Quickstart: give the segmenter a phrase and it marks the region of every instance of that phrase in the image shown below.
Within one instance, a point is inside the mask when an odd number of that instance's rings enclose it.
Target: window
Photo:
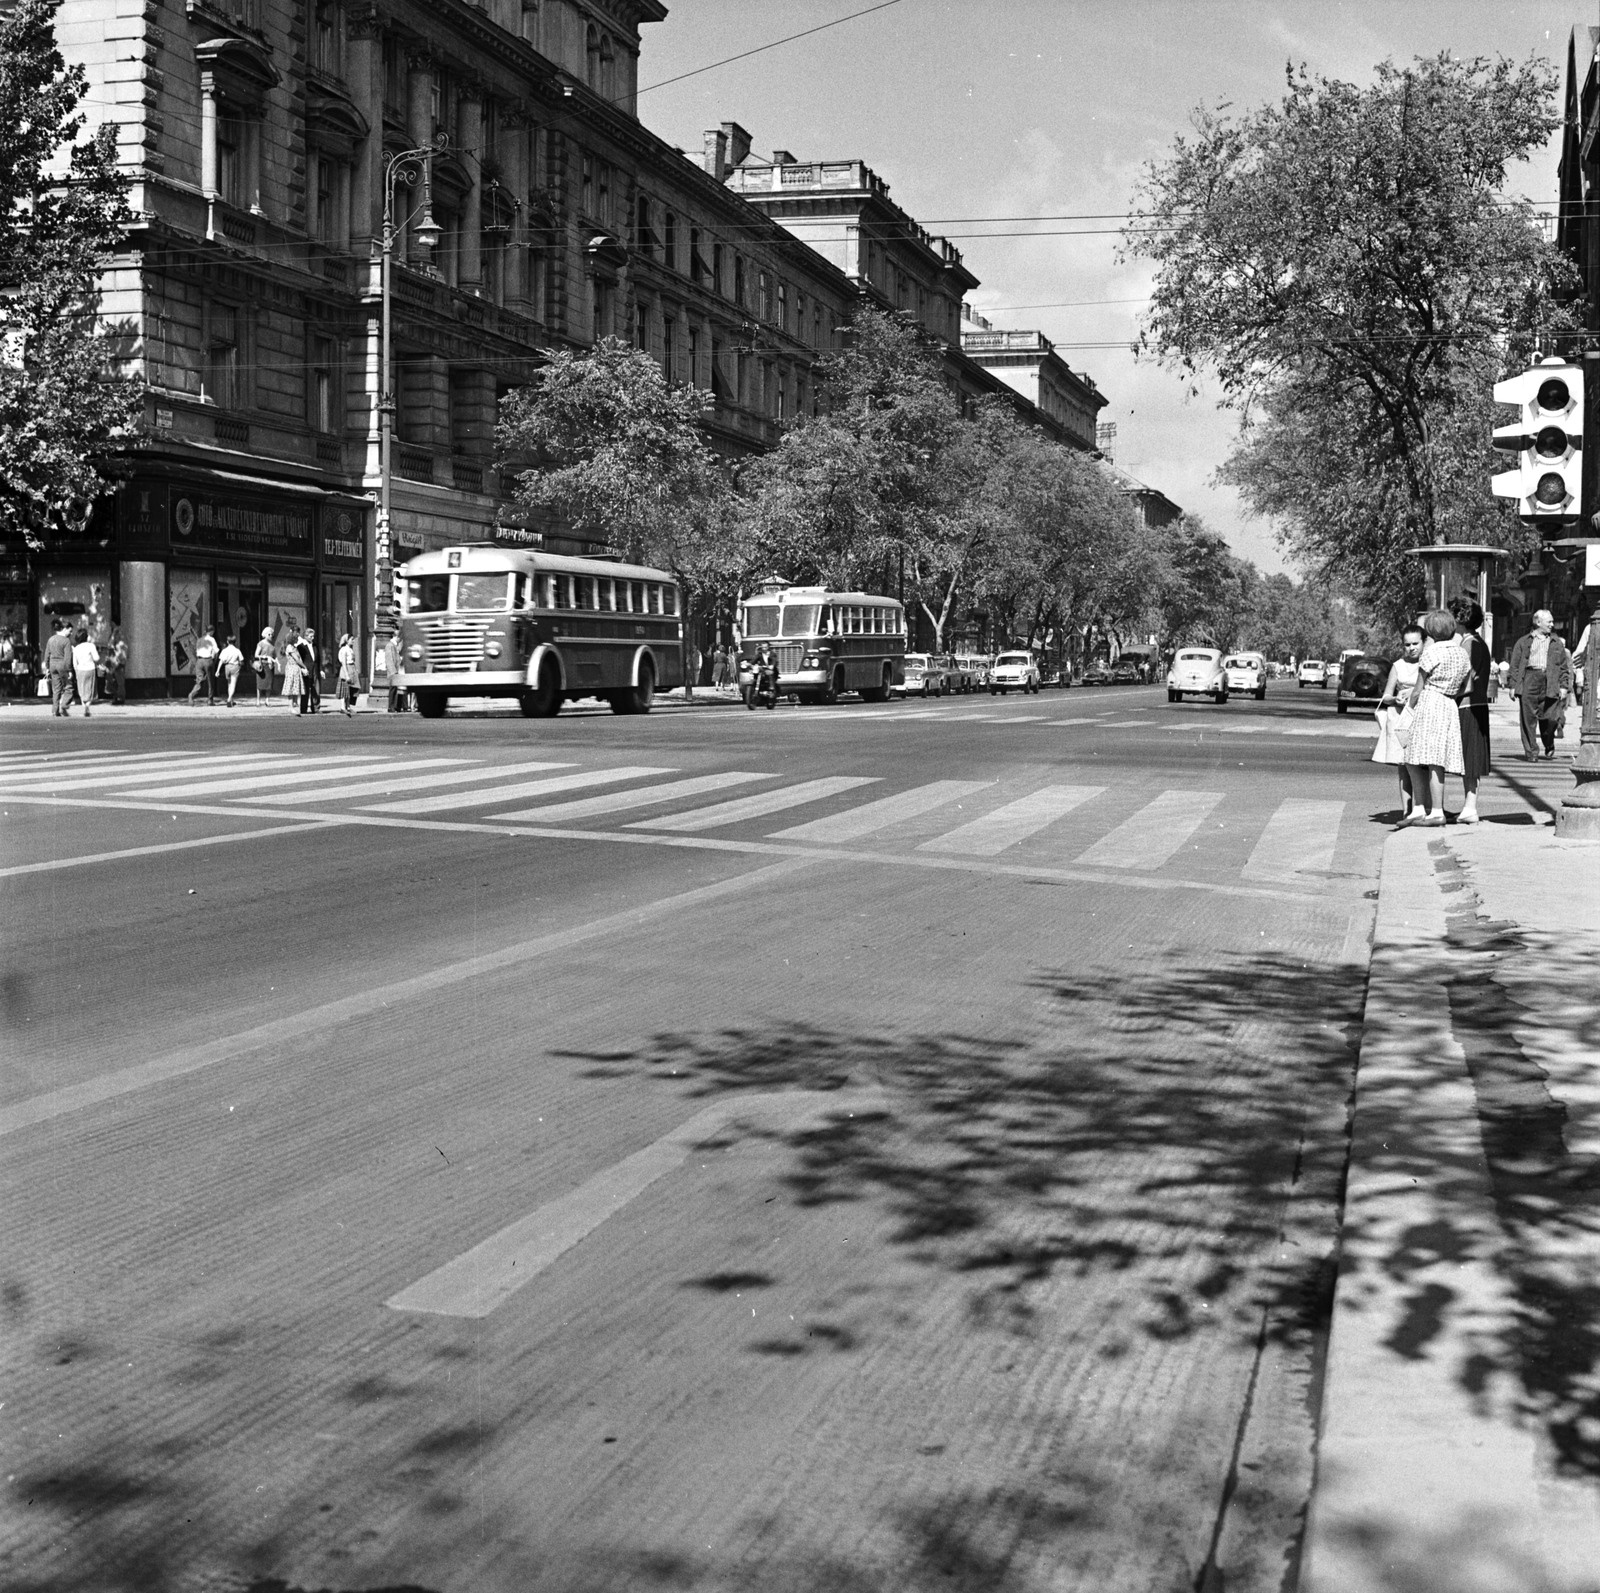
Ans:
[[[734,262],[734,301],[741,307],[745,305],[746,293],[745,263],[742,257],[735,255]]]
[[[217,178],[219,194],[224,201],[239,208],[246,207],[244,171],[246,132],[243,116],[234,109],[225,106],[220,108],[217,126]]]
[[[701,237],[699,229],[691,227],[689,235],[689,256],[688,265],[691,281],[699,283],[704,275],[701,257]]]
[[[608,227],[612,223],[610,185],[610,169],[607,163],[599,162],[597,166],[597,178],[598,196],[597,215]]]
[[[340,72],[339,48],[341,36],[340,20],[337,6],[329,0],[323,0],[316,5],[314,19],[313,62],[317,69],[326,74],[337,77]]]
[[[312,366],[309,390],[311,427],[318,433],[331,434],[340,429],[336,403],[336,375],[335,360],[336,346],[332,339],[317,337],[312,340]]]
[[[205,396],[220,408],[238,408],[241,401],[240,376],[240,314],[236,307],[212,305],[208,309]]]
[[[711,282],[712,290],[722,296],[724,292],[723,246],[718,243],[713,245],[711,267]]]
[[[780,369],[775,371],[775,417],[781,425],[786,420],[786,393],[783,373]]]
[[[552,606],[559,610],[571,610],[574,606],[572,588],[572,577],[567,575],[558,575],[551,578],[553,587]]]
[[[635,305],[635,323],[634,330],[636,347],[642,350],[647,350],[649,345],[648,338],[649,329],[648,324],[648,307],[640,303]]]
[[[664,262],[668,268],[676,271],[678,267],[677,245],[678,239],[678,228],[676,215],[670,211],[665,214],[664,229]]]
[[[590,87],[598,91],[601,87],[602,64],[601,59],[601,41],[599,31],[592,23],[586,32],[587,80]]]
[[[584,213],[591,216],[594,214],[594,161],[592,156],[583,154],[581,164],[581,206]]]
[[[521,0],[521,36],[537,48],[539,41],[539,0]]]
[[[611,579],[602,577],[599,581],[599,607],[604,611],[613,611],[617,610],[616,589],[616,583]]]
[[[796,387],[796,398],[795,413],[797,417],[803,415],[807,412],[808,390],[808,385],[805,377],[798,377]]]
[[[700,364],[700,329],[692,324],[688,329],[687,373],[687,382],[692,386],[699,386]]]
[[[663,614],[663,599],[661,586],[657,583],[648,583],[648,591],[649,613],[654,614]]]
[[[761,271],[758,275],[757,311],[763,321],[771,321],[771,286],[767,272]]]
[[[779,325],[786,333],[789,329],[788,310],[788,295],[787,284],[779,281],[776,289],[777,299],[777,319]]]
[[[612,285],[601,278],[595,277],[591,279],[593,307],[593,337],[596,341],[609,334],[612,327]]]
[[[674,616],[678,614],[678,593],[676,588],[672,586],[667,586],[663,589],[664,605],[664,613]]]
[[[637,613],[645,613],[647,609],[644,582],[631,582],[631,611]]]
[[[500,572],[464,573],[457,575],[456,607],[458,611],[499,611],[507,608],[509,583],[506,575]]]
[[[653,238],[651,228],[650,203],[648,199],[642,196],[638,199],[636,209],[635,250],[647,258],[653,257]]]
[[[675,350],[677,322],[673,317],[663,317],[662,371],[665,379],[670,385],[677,380]]]
[[[575,580],[576,597],[574,606],[581,610],[598,610],[597,579],[591,576],[577,576]]]

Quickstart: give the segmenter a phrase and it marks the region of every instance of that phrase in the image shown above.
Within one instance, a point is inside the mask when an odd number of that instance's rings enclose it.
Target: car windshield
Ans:
[[[1000,665],[1019,666],[1026,665],[1029,661],[1029,655],[1018,653],[1008,653],[1000,655],[997,661]]]
[[[449,605],[449,579],[447,575],[439,574],[407,579],[407,608],[410,613],[434,613],[446,611]]]
[[[508,607],[509,581],[506,572],[485,572],[477,573],[461,572],[456,579],[456,610],[503,610]]]
[[[790,604],[782,608],[782,635],[786,637],[803,637],[817,634],[820,605],[812,604]]]

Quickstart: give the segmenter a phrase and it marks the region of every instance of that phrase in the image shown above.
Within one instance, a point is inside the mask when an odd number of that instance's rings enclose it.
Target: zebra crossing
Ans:
[[[696,837],[780,847],[861,848],[919,858],[1069,867],[1131,877],[1228,870],[1232,877],[1264,886],[1311,886],[1333,874],[1347,804],[1336,800],[1228,798],[1220,791],[971,779],[932,779],[899,786],[894,776],[826,775],[800,779],[756,768],[698,774],[662,765],[580,766],[576,761],[520,760],[496,763],[464,756],[239,751],[204,755],[95,753],[58,755],[0,753],[0,800],[86,801],[118,807],[172,806],[210,814],[233,812],[286,819],[515,826],[570,835],[605,832],[681,845]]]

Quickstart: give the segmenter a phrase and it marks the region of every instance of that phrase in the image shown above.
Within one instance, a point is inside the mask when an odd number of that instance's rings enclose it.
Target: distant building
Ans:
[[[1146,484],[1126,471],[1107,462],[1104,467],[1137,509],[1146,527],[1152,529],[1161,529],[1179,522],[1185,517],[1185,511],[1159,490]]]
[[[1086,373],[1074,373],[1042,331],[997,329],[969,305],[962,304],[962,351],[1022,396],[1041,414],[1051,435],[1089,453],[1097,450],[1097,416],[1107,401]]]

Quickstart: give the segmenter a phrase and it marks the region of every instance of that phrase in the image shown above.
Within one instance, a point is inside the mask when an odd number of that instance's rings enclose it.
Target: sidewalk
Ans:
[[[115,723],[119,721],[176,718],[225,720],[236,726],[264,716],[296,717],[287,699],[275,695],[263,705],[257,703],[252,689],[247,696],[242,690],[231,712],[220,694],[212,706],[201,702],[191,704],[182,698],[130,701],[121,706],[98,700],[93,707],[93,718]],[[681,688],[657,694],[653,711],[743,706],[735,690],[696,686],[692,699],[686,701]],[[463,697],[452,700],[451,712],[454,717],[521,716],[520,707],[513,699]],[[0,699],[0,732],[8,724],[29,724],[50,718],[48,698],[30,698],[18,700]],[[387,715],[385,695],[360,693],[356,713]],[[593,699],[563,706],[563,713],[585,712],[610,713],[609,706]],[[322,717],[342,718],[337,694],[325,693],[322,699]],[[82,708],[74,705],[72,718],[82,718]]]
[[[1521,763],[1514,704],[1493,708],[1497,769],[1480,826],[1394,833],[1385,844],[1354,1107],[1351,1165],[1323,1396],[1317,1475],[1300,1588],[1309,1593],[1584,1593],[1600,1591],[1600,980],[1600,847],[1557,840],[1549,817],[1571,786],[1577,714],[1555,763]]]

